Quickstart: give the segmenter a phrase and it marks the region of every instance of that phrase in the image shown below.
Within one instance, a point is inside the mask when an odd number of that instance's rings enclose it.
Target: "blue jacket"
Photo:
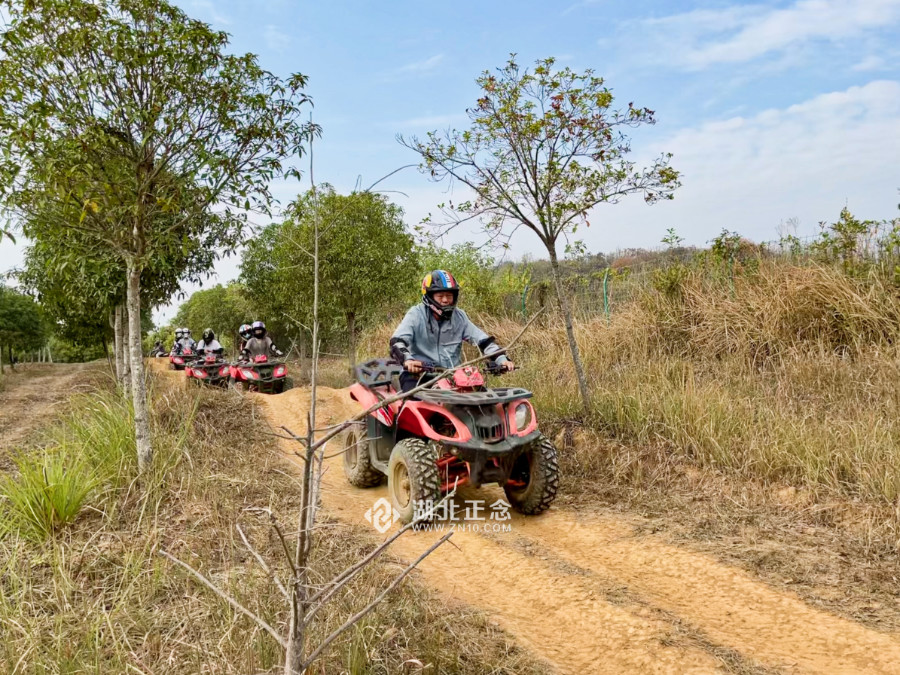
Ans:
[[[430,362],[444,368],[453,368],[462,363],[461,353],[463,340],[475,345],[485,354],[489,355],[501,350],[493,338],[471,322],[465,312],[456,308],[449,319],[444,321],[437,320],[430,309],[424,303],[410,308],[390,339],[391,356],[401,363],[410,359]],[[507,359],[505,355],[501,354],[496,357],[497,363],[503,364]]]

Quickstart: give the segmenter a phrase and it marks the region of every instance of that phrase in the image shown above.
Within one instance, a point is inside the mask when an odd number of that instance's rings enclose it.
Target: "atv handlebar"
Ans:
[[[428,373],[443,373],[456,370],[458,368],[445,368],[437,365],[430,361],[421,361],[422,367],[421,372]],[[484,371],[489,374],[494,375],[500,375],[511,371],[507,370],[504,366],[493,361],[487,361],[484,366]],[[519,370],[515,366],[512,370]]]

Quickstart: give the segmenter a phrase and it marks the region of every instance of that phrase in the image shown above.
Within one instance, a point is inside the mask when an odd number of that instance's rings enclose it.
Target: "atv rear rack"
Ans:
[[[466,392],[459,392],[450,390],[428,389],[418,392],[417,397],[421,400],[431,403],[447,405],[488,405],[505,403],[519,399],[531,398],[534,393],[523,388],[513,387],[489,389],[484,391]]]

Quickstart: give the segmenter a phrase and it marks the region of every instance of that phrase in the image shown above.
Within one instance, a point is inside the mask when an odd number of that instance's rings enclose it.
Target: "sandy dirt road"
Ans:
[[[14,372],[7,366],[3,386],[0,390],[0,463],[8,456],[8,452],[24,441],[37,429],[46,425],[47,418],[58,404],[68,399],[81,383],[87,369],[98,370],[102,368],[96,364],[28,364],[19,366]]]
[[[421,578],[449,598],[481,608],[534,654],[560,673],[900,673],[900,636],[883,634],[810,606],[791,593],[773,589],[751,575],[652,534],[643,533],[634,519],[600,512],[586,513],[555,507],[541,516],[528,518],[514,514],[509,532],[457,531],[451,540],[456,546],[445,545],[420,564]],[[323,504],[329,513],[345,521],[366,525],[363,514],[386,490],[383,486],[367,490],[350,487],[343,475],[339,456],[328,461],[323,488]],[[277,396],[252,395],[273,427],[284,425],[300,433],[309,405],[309,390],[296,389]],[[356,410],[346,391],[323,389],[318,394],[318,425],[339,421]],[[441,533],[423,532],[404,536],[392,547],[395,555],[414,559]],[[494,501],[504,494],[492,485],[479,492],[461,490],[457,501],[479,497]],[[281,449],[289,460],[300,465],[286,441]],[[337,438],[328,452],[340,449]],[[385,537],[373,530],[373,540]]]

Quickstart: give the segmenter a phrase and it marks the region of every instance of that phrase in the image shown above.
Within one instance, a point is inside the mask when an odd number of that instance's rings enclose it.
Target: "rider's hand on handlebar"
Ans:
[[[501,366],[504,370],[508,372],[512,372],[515,368],[514,363],[510,360],[506,360]]]
[[[423,371],[423,363],[417,360],[409,359],[404,362],[403,366],[405,370],[411,373],[417,373]]]

